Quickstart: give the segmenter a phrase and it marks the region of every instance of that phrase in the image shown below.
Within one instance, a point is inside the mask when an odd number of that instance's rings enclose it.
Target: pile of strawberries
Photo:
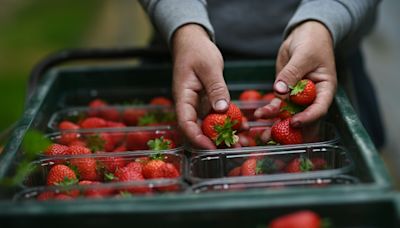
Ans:
[[[228,173],[228,177],[239,176],[250,176],[270,174],[285,173],[298,173],[312,171],[323,170],[329,168],[327,161],[321,156],[315,156],[308,158],[302,155],[296,157],[288,160],[288,156],[277,156],[272,155],[270,156],[250,156],[242,162],[242,164],[232,169]]]
[[[172,110],[172,102],[170,99],[163,97],[154,97],[149,103],[152,107],[159,106],[159,108],[148,108],[141,106],[128,106],[125,108],[119,108],[114,106],[110,106],[106,101],[99,99],[92,100],[88,105],[87,110],[70,116],[61,117],[62,119],[57,126],[59,130],[74,130],[82,128],[82,129],[105,128],[119,128],[129,126],[149,126],[172,125],[176,125],[176,118],[174,113]]]
[[[151,193],[155,191],[177,191],[180,186],[174,185],[151,188],[145,180],[163,178],[174,179],[180,177],[181,158],[179,154],[158,153],[147,156],[146,155],[136,156],[111,156],[104,153],[97,153],[97,157],[84,156],[59,159],[54,158],[50,164],[47,174],[46,183],[49,186],[61,186],[65,187],[79,185],[99,184],[105,182],[127,182],[141,184],[138,186],[115,189],[102,187],[100,188],[93,188],[89,191],[82,191],[76,190],[63,192],[57,195],[46,192],[39,195],[38,200],[52,199],[61,195],[65,198],[72,198],[81,195],[89,197],[104,197],[119,193],[144,194]],[[54,144],[49,147],[49,150],[64,150],[64,154],[84,155],[91,154],[90,149],[79,146],[71,146],[66,148],[58,144]],[[162,137],[157,139],[148,141],[148,145],[154,150],[162,150],[170,145]]]

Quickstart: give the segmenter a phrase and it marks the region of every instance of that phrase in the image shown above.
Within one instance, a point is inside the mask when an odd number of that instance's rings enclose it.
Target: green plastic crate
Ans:
[[[77,202],[51,202],[47,203],[27,202],[11,202],[9,193],[14,193],[15,189],[3,189],[2,198],[0,202],[0,208],[8,208],[1,216],[10,218],[17,215],[39,221],[46,217],[63,218],[69,215],[74,215],[73,220],[78,220],[85,215],[93,215],[92,220],[88,219],[87,222],[99,222],[113,218],[136,218],[140,220],[153,215],[169,214],[172,218],[160,217],[172,222],[200,220],[204,218],[217,219],[221,214],[221,221],[224,216],[240,219],[246,214],[264,207],[279,207],[277,199],[281,199],[281,204],[290,205],[297,200],[311,200],[316,203],[323,203],[330,197],[346,195],[356,197],[388,192],[392,187],[390,179],[384,165],[364,128],[359,120],[340,85],[337,94],[329,113],[328,120],[334,123],[338,130],[343,144],[348,150],[355,163],[355,168],[352,174],[360,180],[359,184],[331,186],[320,189],[300,188],[290,188],[279,190],[257,190],[237,192],[194,194],[177,194],[119,200],[84,200]],[[158,95],[170,95],[171,79],[171,68],[167,65],[121,65],[104,66],[72,66],[53,69],[46,74],[32,97],[28,102],[23,116],[14,131],[0,158],[0,178],[11,174],[22,157],[19,150],[25,132],[31,128],[48,131],[47,123],[52,113],[62,108],[86,104],[95,96],[103,97],[117,100],[129,97],[139,97],[145,98],[157,91]],[[270,90],[274,77],[274,62],[268,61],[247,61],[226,62],[224,75],[230,89],[232,97],[236,96],[244,89],[250,88],[264,90]],[[247,211],[243,216],[237,216],[237,210]],[[195,211],[202,211],[198,215]]]

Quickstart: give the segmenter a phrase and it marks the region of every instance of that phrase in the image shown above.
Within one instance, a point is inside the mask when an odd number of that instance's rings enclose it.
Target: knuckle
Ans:
[[[286,79],[287,79],[289,83],[293,83],[293,84],[297,82],[297,80],[301,79],[301,72],[302,72],[300,68],[294,65],[288,64],[284,69],[282,73],[282,76]]]

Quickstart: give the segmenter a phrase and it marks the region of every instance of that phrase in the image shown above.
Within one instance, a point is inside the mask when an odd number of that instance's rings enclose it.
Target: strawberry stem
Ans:
[[[303,91],[306,86],[308,82],[309,81],[302,79],[304,80],[300,80],[293,88],[290,94],[291,95],[295,95],[299,93],[303,92]]]
[[[232,129],[235,124],[236,126],[237,121],[236,120],[232,121],[231,120],[228,116],[227,118],[222,126],[220,125],[218,125],[214,126],[214,129],[217,133],[217,137],[215,140],[215,144],[218,146],[222,144],[223,143],[228,147],[230,147],[238,142],[239,138],[235,133],[237,131]]]

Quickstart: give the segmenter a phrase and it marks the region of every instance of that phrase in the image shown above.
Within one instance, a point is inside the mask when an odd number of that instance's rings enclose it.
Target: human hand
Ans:
[[[337,82],[335,64],[333,41],[329,31],[323,24],[315,21],[308,21],[301,24],[293,30],[281,46],[278,55],[276,63],[276,70],[277,74],[274,86],[275,93],[282,98],[288,97],[289,87],[294,85],[303,78],[307,78],[313,81],[316,85],[317,96],[313,103],[303,111],[293,116],[291,122],[291,127],[300,127],[314,123],[326,114],[333,99],[336,90]],[[255,116],[259,118],[270,118],[275,116],[279,113],[280,103],[280,99],[273,99],[270,104],[256,110]]]
[[[173,93],[176,104],[176,108],[178,124],[183,133],[191,142],[194,146],[206,149],[216,149],[215,145],[209,138],[205,136],[197,123],[198,115],[201,111],[205,113],[203,109],[211,108],[218,112],[223,112],[227,110],[230,99],[229,93],[223,77],[223,69],[224,65],[222,55],[216,46],[210,39],[206,31],[201,26],[194,24],[187,24],[178,29],[175,33],[172,39],[173,71]],[[200,105],[200,103],[206,103],[209,108]]]

